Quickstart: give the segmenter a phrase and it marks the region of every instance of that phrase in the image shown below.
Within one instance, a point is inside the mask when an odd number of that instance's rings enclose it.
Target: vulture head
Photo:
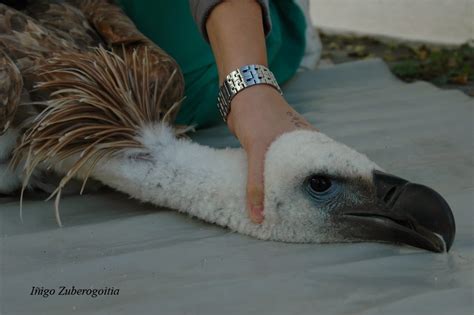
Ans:
[[[295,131],[282,136],[274,142],[267,153],[265,175],[265,224],[269,225],[269,237],[283,241],[316,242],[328,242],[367,241],[401,243],[437,252],[449,250],[454,239],[455,225],[451,210],[446,201],[435,191],[428,187],[413,183],[385,172],[367,157],[319,132],[311,131]]]

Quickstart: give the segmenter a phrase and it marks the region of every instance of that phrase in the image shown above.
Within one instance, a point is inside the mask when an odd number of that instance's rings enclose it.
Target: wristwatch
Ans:
[[[244,89],[251,86],[261,84],[266,84],[273,87],[281,94],[283,94],[272,72],[266,67],[262,65],[252,64],[250,65],[246,65],[235,70],[226,76],[226,78],[220,88],[217,100],[217,106],[224,121],[227,121],[227,118],[230,112],[230,105],[233,98],[237,94]]]

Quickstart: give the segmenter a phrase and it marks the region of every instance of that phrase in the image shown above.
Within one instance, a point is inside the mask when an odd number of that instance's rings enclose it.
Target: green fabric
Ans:
[[[222,122],[216,106],[216,101],[218,90],[218,73],[210,45],[203,39],[191,15],[188,0],[117,0],[127,15],[132,19],[139,29],[143,33],[171,55],[179,64],[183,73],[185,81],[185,99],[177,118],[177,123],[206,127]],[[293,76],[299,66],[305,50],[305,34],[306,24],[304,16],[300,9],[293,1],[285,0],[272,0],[270,4],[270,14],[272,21],[272,29],[266,40],[269,66],[279,83],[283,83]]]

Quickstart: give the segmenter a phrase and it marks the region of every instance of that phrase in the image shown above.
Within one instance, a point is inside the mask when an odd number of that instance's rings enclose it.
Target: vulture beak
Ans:
[[[435,252],[448,252],[455,238],[455,222],[451,209],[443,197],[431,188],[418,184],[412,183],[398,177],[378,171],[373,172],[373,181],[376,188],[376,194],[377,200],[374,206],[369,209],[345,210],[341,213],[345,220],[349,220],[352,226],[358,226],[349,230],[350,236],[365,240],[407,244]]]

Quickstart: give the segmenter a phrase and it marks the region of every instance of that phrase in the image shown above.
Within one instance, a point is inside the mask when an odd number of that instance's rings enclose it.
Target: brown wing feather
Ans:
[[[75,51],[86,51],[103,43],[102,40],[91,24],[87,22],[85,15],[76,7],[67,3],[48,0],[36,0],[31,2],[25,9],[25,13],[32,18],[62,41],[62,45],[66,46]]]
[[[92,46],[98,46],[101,42],[100,37],[87,22],[83,14],[76,8],[65,3],[50,3],[51,1],[36,1],[23,11],[19,11],[0,3],[0,50],[12,60],[21,74],[24,88],[22,92],[24,99],[31,101],[42,101],[48,99],[49,91],[38,91],[33,88],[40,79],[39,66],[58,52],[90,50]],[[22,106],[15,120],[16,125],[23,124],[31,115],[35,115],[42,109],[35,105]],[[64,13],[61,19],[57,17]],[[2,89],[7,89],[4,83]]]
[[[53,31],[44,26],[34,18],[21,11],[16,10],[2,4],[0,4],[0,46],[10,57],[15,62],[22,73],[33,67],[56,52],[61,51],[74,51],[78,49],[70,42],[60,37]]]

